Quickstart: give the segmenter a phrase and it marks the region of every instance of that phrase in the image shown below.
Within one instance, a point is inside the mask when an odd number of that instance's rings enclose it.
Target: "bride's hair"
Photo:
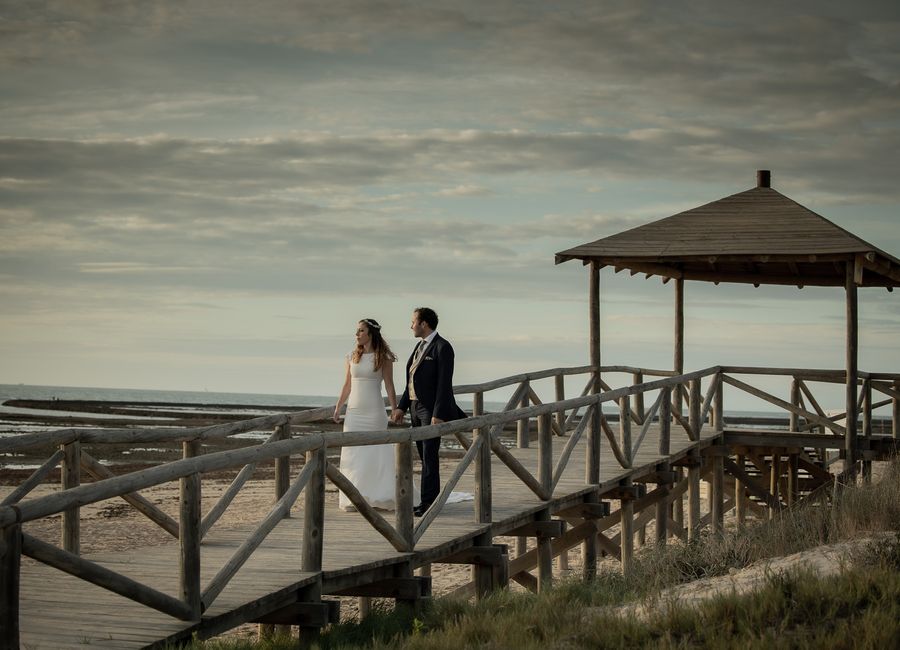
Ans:
[[[381,327],[375,319],[365,318],[358,322],[367,326],[374,354],[374,369],[379,371],[385,361],[395,362],[397,358],[381,334]],[[357,344],[352,354],[352,359],[353,363],[359,363],[364,350],[362,345]]]

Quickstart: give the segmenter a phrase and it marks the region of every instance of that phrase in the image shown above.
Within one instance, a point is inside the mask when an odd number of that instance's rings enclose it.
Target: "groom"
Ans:
[[[426,426],[466,417],[465,413],[456,405],[452,390],[452,381],[454,365],[454,353],[451,343],[437,334],[438,316],[432,308],[422,307],[413,310],[411,328],[413,335],[421,340],[409,358],[406,368],[406,388],[390,420],[399,425],[409,408],[412,427]],[[439,460],[440,436],[416,442],[422,465],[420,504],[414,508],[414,516],[422,516],[440,493]]]

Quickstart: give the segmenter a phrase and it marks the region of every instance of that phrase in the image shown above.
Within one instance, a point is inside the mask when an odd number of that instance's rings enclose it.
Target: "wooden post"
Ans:
[[[565,401],[565,376],[561,373],[554,376],[555,390],[555,398],[557,402]],[[556,412],[556,422],[561,436],[565,433],[565,419],[566,421],[565,411],[561,410]]]
[[[846,296],[846,410],[845,433],[845,454],[843,469],[846,474],[851,475],[855,468],[857,445],[857,392],[858,370],[858,311],[857,288],[854,278],[854,262],[849,260],[846,264],[845,286]],[[852,480],[852,475],[847,477]]]
[[[692,438],[698,441],[700,430],[702,426],[700,415],[701,415],[701,391],[700,378],[690,380],[689,385],[690,398],[689,409],[689,424],[692,431]]]
[[[769,491],[776,501],[780,501],[780,480],[782,471],[780,451],[776,448],[772,448],[771,470],[769,476],[770,482],[769,487]],[[774,519],[777,514],[776,509],[770,507],[768,511],[768,519]]]
[[[271,624],[259,624],[257,627],[257,641],[262,642],[270,641],[274,636],[274,632],[275,626]]]
[[[74,488],[80,486],[81,450],[79,441],[74,441],[61,446],[64,453],[61,469],[61,486],[63,490]],[[77,506],[65,510],[62,514],[62,521],[61,540],[63,549],[76,555],[80,553],[80,510]]]
[[[795,407],[800,407],[801,391],[799,381],[797,377],[793,377],[792,379],[790,395],[790,404]],[[789,416],[789,431],[794,432],[799,432],[799,414],[790,411]]]
[[[485,565],[473,564],[470,571],[475,588],[475,592],[476,600],[480,601],[487,597],[495,587],[494,582],[494,567]],[[488,531],[478,535],[474,539],[474,544],[478,547],[490,547],[493,543],[493,538],[489,529]],[[430,564],[429,566],[429,576],[430,574]]]
[[[517,421],[517,444],[518,448],[528,448],[530,445],[530,419],[526,417]],[[530,401],[527,388],[531,385],[527,378],[523,383],[526,388],[519,406],[524,409],[530,405]]]
[[[682,375],[684,371],[684,280],[679,278],[674,281],[675,293],[674,345],[674,353],[673,368],[677,375]],[[679,414],[682,414],[682,389],[679,385],[674,392],[673,411]]]
[[[660,431],[658,451],[661,456],[666,457],[670,454],[670,434],[671,422],[670,418],[671,400],[671,390],[668,386],[662,389],[658,414]],[[656,544],[666,545],[668,533],[669,502],[667,498],[657,502],[655,508]],[[666,461],[660,464],[660,469],[665,472],[670,471],[670,463]],[[668,492],[670,488],[667,484],[659,486]]]
[[[630,401],[627,395],[620,398],[619,403],[620,416],[619,429],[620,436],[619,445],[623,456],[627,463],[627,467],[633,467],[631,431]]]
[[[713,427],[717,434],[721,434],[724,430],[725,424],[724,393],[725,385],[721,372],[717,373],[718,385],[714,395],[713,410]]]
[[[711,494],[711,507],[712,529],[714,533],[724,534],[724,458],[718,455],[713,457],[713,478],[710,486]],[[720,372],[718,377],[720,381],[714,394],[713,409],[713,426],[716,433],[720,435],[724,432],[724,381],[722,381]]]
[[[412,598],[406,597],[394,597],[395,606],[395,610],[405,609],[414,616],[418,616],[420,612],[421,600],[417,597]],[[408,579],[414,577],[414,572],[411,560],[405,562],[401,562],[394,565],[393,574],[394,578]]]
[[[589,534],[584,540],[581,546],[582,562],[582,576],[585,581],[593,580],[597,574],[597,568],[599,556],[599,549],[598,538],[596,534]],[[585,502],[592,503],[600,503],[598,492],[592,492],[585,496]]]
[[[671,517],[679,527],[684,528],[685,526],[685,516],[684,505],[686,497],[683,492],[682,495],[673,501],[671,505]],[[676,482],[681,482],[685,477],[685,473],[684,468],[679,466],[675,468],[676,476]]]
[[[358,598],[358,617],[359,621],[363,620],[370,615],[371,611],[371,597],[362,596]]]
[[[672,390],[670,386],[665,386],[661,390],[660,404],[658,414],[658,418],[660,430],[658,445],[658,453],[662,456],[668,456],[671,452],[670,448],[671,428],[671,394]]]
[[[275,458],[274,503],[278,501],[286,492],[290,484],[290,455]],[[291,625],[271,625],[261,624],[259,628],[259,637],[264,638],[270,638],[276,634],[283,635],[291,635]],[[276,426],[276,440],[286,440],[291,438],[291,431],[290,422]],[[291,518],[290,508],[284,514],[284,518]],[[362,605],[359,610],[362,612]]]
[[[550,491],[552,487],[553,469],[552,437],[551,418],[551,414],[547,413],[539,416],[538,421],[539,448],[538,453],[538,478],[539,482],[544,489]]]
[[[788,457],[789,466],[788,479],[787,502],[789,506],[796,504],[799,496],[799,455],[795,453],[791,453]]]
[[[640,419],[640,423],[643,424],[646,414],[645,412],[644,395],[643,391],[635,394],[635,410]],[[640,371],[633,373],[633,384],[638,385],[643,383],[643,373]]]
[[[866,440],[866,449],[869,449],[872,435],[872,393],[871,380],[867,377],[862,385],[863,395],[862,432],[863,436]],[[867,459],[862,461],[862,473],[863,481],[867,483],[871,483],[872,473],[872,461]]]
[[[474,460],[475,468],[475,518],[477,523],[490,523],[492,516],[491,451],[488,428],[483,427],[474,429],[473,436],[473,442],[481,441],[481,448]],[[471,569],[472,579],[475,584],[476,592],[476,598],[480,599],[494,589],[493,581],[494,571],[493,567],[475,564]],[[473,416],[483,415],[483,392],[478,391],[473,396]],[[478,545],[489,546],[494,542],[489,532],[482,535],[478,541]]]
[[[479,454],[474,458],[475,470],[475,515],[477,523],[489,523],[491,519],[492,500],[491,471],[491,450],[489,438],[489,428],[476,428],[473,433],[473,442],[482,439],[482,444]],[[473,416],[479,416],[484,414],[483,399],[483,392],[478,391],[473,396]]]
[[[516,539],[516,557],[520,557],[527,553],[528,549],[528,538],[525,536],[517,536]]]
[[[621,520],[620,518],[621,536],[620,542],[621,560],[623,574],[627,574],[631,571],[633,562],[634,538],[634,501],[630,496],[620,501]],[[625,486],[632,486],[632,479],[629,477],[624,482]]]
[[[712,456],[712,463],[713,467],[712,476],[709,487],[710,493],[711,531],[715,534],[722,534],[724,530],[724,459],[721,455]]]
[[[552,585],[553,578],[552,571],[552,538],[539,534],[536,538],[536,544],[538,559],[538,593],[542,593],[549,589]],[[551,516],[549,510],[545,509],[536,513],[536,521],[551,521]]]
[[[326,450],[323,446],[306,452],[306,463],[317,463],[315,470],[304,490],[304,520],[301,561],[301,572],[317,572],[322,570],[323,551],[325,476]]]
[[[3,623],[0,627],[0,650],[17,650],[20,646],[19,608],[20,594],[20,576],[22,533],[20,524],[14,524],[0,529],[0,607]]]
[[[600,328],[600,301],[599,264],[591,261],[590,269],[590,362],[593,368],[593,382],[590,393],[596,395],[602,392],[600,367],[601,363]],[[602,430],[601,424],[602,414],[601,406],[598,402],[592,412],[592,422],[588,432],[586,455],[586,471],[585,482],[589,484],[599,484],[599,471]]]
[[[591,262],[590,267],[589,294],[589,348],[593,379],[590,394],[598,394],[602,392],[600,367],[601,367],[600,288],[599,277],[600,267],[597,262]],[[600,455],[602,431],[602,409],[598,402],[590,409],[591,423],[587,430],[585,483],[595,485],[600,482]],[[582,544],[583,575],[585,580],[591,580],[596,576],[598,556],[598,543],[596,535],[592,534],[587,536]],[[586,501],[597,502],[600,498],[595,492],[586,497]]]
[[[745,522],[746,514],[746,494],[742,481],[735,477],[735,508],[736,524],[739,530]],[[745,466],[745,456],[742,454],[737,454],[736,459],[736,465],[743,470]]]
[[[413,549],[414,545],[413,498],[413,465],[412,444],[411,440],[396,443],[395,449],[396,473],[395,502],[396,506],[395,517],[395,526],[398,533],[407,543],[409,550]]]
[[[561,574],[569,570],[568,551],[567,549],[563,549],[558,555],[558,569]],[[562,520],[562,527],[563,533],[564,535],[568,527],[567,521]]]
[[[200,525],[201,521],[201,477],[199,472],[180,479],[180,506],[179,529],[180,555],[180,591],[182,600],[190,609],[194,620],[199,621],[202,613],[201,598],[202,594],[201,583]],[[183,458],[192,458],[200,455],[201,443],[197,440],[182,442]]]
[[[896,439],[900,438],[900,399],[893,397],[892,400],[892,437]],[[893,389],[896,393],[900,393],[900,379],[893,379]]]
[[[321,598],[322,583],[321,578],[323,551],[325,505],[326,449],[324,445],[306,453],[306,463],[316,463],[315,470],[304,490],[304,521],[301,554],[301,572],[319,573],[319,580],[305,588],[302,597],[307,602],[319,602]],[[321,631],[318,627],[308,627],[300,625],[299,630],[299,641],[302,646],[310,647]]]
[[[695,458],[695,462],[688,467],[688,540],[694,540],[698,538],[700,526],[700,479],[701,471],[699,458]]]
[[[275,459],[275,492],[274,501],[277,502],[286,492],[290,483],[290,455],[279,457]],[[285,440],[290,439],[291,435],[290,422],[276,426],[277,435],[275,440]],[[291,516],[289,509],[285,515],[286,518]]]

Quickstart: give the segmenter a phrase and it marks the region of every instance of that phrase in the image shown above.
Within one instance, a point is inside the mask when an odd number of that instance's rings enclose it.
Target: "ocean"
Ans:
[[[47,386],[20,384],[0,384],[0,419],[4,412],[23,412],[19,409],[3,406],[3,402],[10,399],[115,401],[130,402],[161,402],[177,404],[230,405],[239,405],[265,407],[295,407],[299,406],[318,407],[336,403],[337,396],[221,392],[201,391],[181,391],[91,387]],[[785,417],[785,412],[769,411],[726,411],[726,417]],[[500,411],[505,405],[505,401],[493,401],[485,400],[486,411]],[[471,400],[464,397],[457,399],[462,409],[471,409]],[[617,407],[611,404],[604,407],[604,411],[613,414],[619,413]],[[265,409],[260,412],[273,412]]]
[[[267,406],[321,406],[333,403],[337,397],[319,396],[219,392],[199,391],[177,391],[110,388],[53,386],[42,386],[19,384],[0,384],[0,404],[9,399],[122,401],[133,402],[159,402],[214,405],[235,404]]]

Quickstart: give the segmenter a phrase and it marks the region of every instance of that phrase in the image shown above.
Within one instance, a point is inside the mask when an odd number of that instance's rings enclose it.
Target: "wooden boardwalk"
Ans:
[[[290,518],[282,520],[197,623],[183,622],[37,562],[24,562],[21,569],[20,625],[22,647],[33,649],[101,647],[112,648],[140,648],[163,642],[189,639],[196,631],[204,639],[297,601],[298,590],[317,581],[317,575],[300,571],[300,553],[303,531],[301,512],[296,506]],[[472,502],[447,504],[411,553],[399,553],[358,514],[331,508],[325,514],[322,595],[394,576],[396,566],[415,567],[443,559],[471,546],[476,536],[489,530],[496,537],[533,520],[536,513],[549,509],[552,514],[583,501],[584,494],[616,487],[626,478],[634,479],[653,471],[664,458],[654,453],[658,428],[651,428],[630,470],[621,469],[607,445],[601,453],[601,486],[587,486],[584,481],[584,439],[577,445],[550,502],[540,501],[496,456],[492,456],[493,524],[475,523]],[[174,539],[171,544],[84,556],[166,593],[177,593],[179,577],[178,543]],[[201,576],[206,584],[247,537],[253,527],[211,530],[201,546]],[[708,432],[696,443],[673,427],[669,461],[675,461],[693,450],[713,445],[716,436]],[[510,450],[535,475],[539,458],[536,447]],[[471,468],[461,480],[456,490],[473,491],[474,485]],[[554,453],[556,461],[563,445],[557,444]]]
[[[810,387],[813,382],[843,383],[843,371],[714,367],[685,374],[626,367],[603,367],[604,373],[628,373],[636,383],[598,393],[591,367],[552,369],[454,389],[474,396],[472,418],[418,429],[293,435],[292,426],[330,416],[333,406],[195,429],[65,429],[0,440],[0,453],[26,448],[57,449],[44,464],[0,502],[0,648],[143,648],[216,635],[248,622],[298,626],[307,640],[334,617],[328,596],[381,596],[414,605],[431,591],[428,576],[414,576],[415,569],[434,563],[472,564],[472,581],[457,592],[478,597],[513,580],[537,592],[551,584],[554,557],[580,545],[585,578],[594,575],[601,552],[618,558],[627,572],[644,525],[653,522],[655,542],[664,544],[669,537],[693,540],[707,524],[715,534],[724,531],[724,513],[733,509],[738,527],[750,515],[768,517],[808,496],[825,494],[836,482],[871,477],[871,462],[895,455],[900,445],[900,374],[864,373],[851,401],[861,419],[861,436],[839,423],[847,414],[826,415]],[[170,543],[114,552],[79,554],[79,507],[121,496],[174,536]],[[398,513],[381,518],[326,458],[343,445],[396,444]],[[441,497],[422,519],[413,520],[412,442],[435,435],[455,435],[467,450],[454,469],[443,474],[445,496],[450,490],[472,492],[475,501],[440,505]],[[116,477],[98,464],[81,444],[133,445],[172,440],[183,447],[183,459]],[[260,511],[256,523],[229,528],[214,522],[259,463],[275,462],[272,494],[281,497],[269,513]],[[724,415],[724,387],[734,394],[749,395],[787,412],[787,429],[730,429]],[[244,468],[214,506],[201,514],[201,477],[211,472]],[[267,442],[242,449],[200,454],[201,441],[251,431],[270,431]],[[179,480],[181,498],[177,520],[137,495],[139,490]],[[21,526],[46,517],[59,517],[63,541],[59,547],[25,533]],[[326,480],[342,490],[361,511],[352,513],[324,507]],[[504,411],[483,413],[485,392],[517,385]],[[63,490],[45,497],[24,498],[59,465]],[[747,382],[761,376],[789,381],[789,401]],[[500,536],[536,539],[535,547],[514,556],[493,541]],[[587,373],[590,379],[581,397],[564,398],[564,376]],[[875,431],[872,411],[889,409],[890,435]],[[518,446],[508,450],[499,437],[506,426],[517,426]],[[536,395],[542,380],[553,381],[554,399]],[[290,476],[291,457],[307,459],[300,472]],[[79,467],[99,480],[82,483]],[[701,500],[701,480],[708,481],[708,499]],[[831,466],[839,459],[845,469],[838,475]],[[537,419],[537,438],[526,432]],[[618,418],[608,416],[611,405],[618,405]]]

